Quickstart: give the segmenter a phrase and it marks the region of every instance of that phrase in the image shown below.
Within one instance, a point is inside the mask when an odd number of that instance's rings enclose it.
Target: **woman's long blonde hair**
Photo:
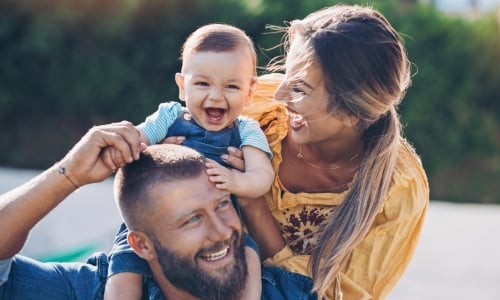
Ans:
[[[341,204],[336,210],[328,224],[324,227],[310,261],[314,284],[313,288],[321,299],[332,286],[342,268],[347,262],[353,249],[362,241],[368,232],[377,214],[381,209],[389,189],[395,168],[398,151],[402,140],[401,125],[397,109],[410,83],[410,65],[401,38],[383,15],[370,7],[340,5],[336,5],[312,13],[302,20],[292,21],[286,29],[284,42],[287,49],[295,36],[300,36],[305,44],[299,60],[305,66],[317,61],[322,70],[326,89],[330,95],[328,108],[333,113],[347,114],[357,117],[363,133],[364,151],[362,162],[350,190]]]

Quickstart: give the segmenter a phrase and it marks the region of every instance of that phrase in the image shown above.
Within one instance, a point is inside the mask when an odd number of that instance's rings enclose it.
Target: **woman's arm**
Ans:
[[[238,198],[244,222],[249,233],[256,242],[259,247],[261,255],[261,259],[264,260],[271,257],[285,247],[285,244],[269,208],[264,198],[260,197],[261,198]]]
[[[242,217],[249,233],[257,243],[261,253],[262,261],[272,256],[284,248],[285,244],[267,204],[263,197],[254,198],[238,197],[238,201],[242,212]],[[248,162],[243,159],[243,151],[233,147],[228,148],[228,155],[223,156],[224,161],[232,166],[236,169],[243,170]]]

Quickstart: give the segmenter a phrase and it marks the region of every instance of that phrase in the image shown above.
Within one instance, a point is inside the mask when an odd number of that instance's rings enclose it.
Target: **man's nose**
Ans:
[[[211,218],[209,232],[210,239],[215,242],[230,240],[233,230],[226,221],[218,216],[214,216],[216,217]]]

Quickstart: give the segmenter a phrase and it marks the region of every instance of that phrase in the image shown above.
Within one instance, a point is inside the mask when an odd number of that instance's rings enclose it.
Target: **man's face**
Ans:
[[[204,270],[189,257],[181,254],[172,252],[162,246],[157,240],[153,240],[159,263],[166,278],[176,287],[183,290],[200,299],[239,299],[243,290],[247,273],[247,267],[245,257],[245,252],[242,242],[238,243],[238,237],[234,234],[231,241],[232,245],[235,250],[235,263],[224,267],[219,268],[216,272],[209,272]],[[210,249],[203,249],[199,252],[205,252],[210,251]],[[219,245],[214,245],[214,248],[219,248]]]
[[[247,273],[244,251],[241,235],[241,222],[231,202],[229,193],[218,190],[208,180],[208,176],[204,173],[196,178],[164,184],[159,184],[153,187],[149,194],[158,204],[150,218],[150,230],[149,235],[153,242],[158,261],[164,274],[171,283],[178,288],[189,292],[193,295],[205,299],[235,299],[243,289]]]

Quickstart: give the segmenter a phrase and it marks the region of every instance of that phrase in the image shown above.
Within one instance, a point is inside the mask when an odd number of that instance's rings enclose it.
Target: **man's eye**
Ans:
[[[216,208],[219,209],[227,207],[230,205],[231,205],[231,201],[229,200],[225,200],[221,201],[218,203]]]
[[[196,222],[197,222],[202,218],[198,215],[195,215],[191,217],[183,224],[186,225],[192,224]]]

